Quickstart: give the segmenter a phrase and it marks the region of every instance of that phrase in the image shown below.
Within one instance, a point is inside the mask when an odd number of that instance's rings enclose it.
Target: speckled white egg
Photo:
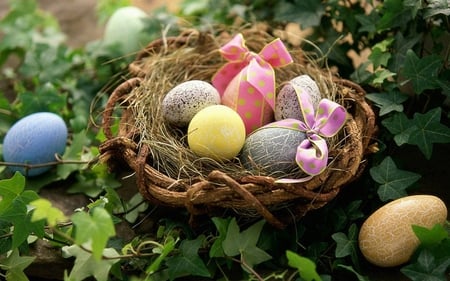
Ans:
[[[321,99],[321,94],[319,89],[315,81],[308,75],[301,75],[294,78],[284,85],[281,89],[277,95],[275,104],[275,108],[274,112],[275,120],[280,120],[284,119],[291,118],[304,121],[303,115],[302,115],[297,95],[292,85],[292,84],[298,87],[303,91],[307,91],[311,99],[314,108],[318,108],[317,107]]]
[[[267,175],[275,176],[282,176],[295,170],[298,166],[295,160],[296,153],[298,145],[306,138],[306,133],[293,129],[277,127],[269,127],[265,126],[250,134],[245,141],[244,146],[241,152],[240,157],[241,162],[247,170]]]
[[[5,162],[14,163],[33,164],[42,164],[56,161],[55,154],[62,155],[65,150],[68,135],[68,131],[64,120],[56,114],[48,112],[39,112],[27,116],[19,120],[10,128],[5,136],[3,143],[3,157]],[[51,169],[51,166],[38,167],[27,169],[24,167],[12,165],[8,167],[13,172],[18,171],[27,176],[37,176]]]
[[[383,206],[374,212],[363,224],[360,230],[359,237],[359,247],[362,253],[369,262],[381,267],[394,267],[405,263],[410,259],[420,242],[412,230],[412,225],[418,225],[423,227],[430,228],[439,223],[442,224],[446,221],[447,213],[447,209],[444,202],[438,197],[430,195],[415,195],[404,197],[393,201]]]
[[[162,114],[165,121],[172,125],[179,127],[186,127],[192,119],[195,114],[205,107],[212,105],[217,105],[221,103],[220,95],[216,89],[209,83],[201,80],[190,80],[177,85],[168,92],[162,102]]]

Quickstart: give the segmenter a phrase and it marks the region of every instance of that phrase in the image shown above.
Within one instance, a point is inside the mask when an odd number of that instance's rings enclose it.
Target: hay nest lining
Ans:
[[[279,184],[269,175],[254,175],[244,169],[238,161],[218,162],[208,158],[199,158],[186,145],[186,131],[169,126],[163,121],[160,105],[166,93],[180,83],[195,79],[210,82],[213,75],[225,62],[218,50],[235,35],[227,32],[208,33],[190,29],[176,37],[162,38],[152,42],[138,54],[137,58],[130,66],[130,72],[134,77],[117,87],[109,99],[104,112],[102,125],[108,140],[100,146],[102,159],[113,168],[125,162],[136,174],[141,194],[154,204],[186,208],[193,216],[206,213],[211,214],[231,209],[244,216],[261,216],[275,226],[282,227],[289,221],[303,216],[308,210],[321,207],[336,196],[341,187],[357,177],[364,166],[364,159],[375,131],[374,113],[364,100],[364,91],[358,86],[335,77],[329,72],[319,68],[298,48],[288,49],[295,62],[287,66],[275,69],[277,90],[286,82],[301,74],[307,74],[316,81],[324,98],[333,100],[345,106],[350,114],[344,129],[337,137],[329,140],[331,162],[325,172],[303,184]],[[248,49],[257,52],[275,38],[270,33],[256,27],[239,30],[244,36]],[[114,112],[121,108],[118,134],[113,135],[111,128]],[[294,215],[286,216],[286,212]]]

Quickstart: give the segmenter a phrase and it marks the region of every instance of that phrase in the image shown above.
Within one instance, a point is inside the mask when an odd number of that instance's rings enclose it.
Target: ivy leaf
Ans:
[[[49,200],[42,198],[33,201],[29,204],[34,207],[33,213],[32,214],[31,221],[36,221],[43,220],[47,221],[49,226],[56,226],[57,223],[66,221],[67,219],[63,212],[59,209],[52,206],[51,202]]]
[[[407,52],[415,46],[421,39],[421,34],[413,34],[405,38],[401,32],[395,34],[395,39],[393,49],[397,51],[393,53],[392,58],[387,68],[390,69],[397,73],[403,68],[406,57]]]
[[[98,207],[93,209],[90,216],[88,213],[82,212],[75,213],[72,217],[72,221],[76,227],[75,240],[79,245],[90,241],[92,245],[92,253],[94,257],[98,260],[100,260],[102,255],[103,250],[105,247],[109,238],[115,235],[115,230],[112,219],[108,212],[104,209]]]
[[[428,247],[439,244],[440,242],[449,236],[449,234],[445,228],[440,224],[435,224],[431,229],[417,225],[412,225],[412,227],[413,231],[418,238],[422,246]]]
[[[167,259],[166,263],[168,267],[169,277],[171,281],[179,277],[191,275],[196,276],[206,277],[210,277],[210,273],[206,267],[203,261],[198,254],[198,251],[204,241],[205,237],[201,235],[194,240],[183,240],[181,243],[179,248],[180,252],[180,256],[171,257],[170,259]]]
[[[378,85],[376,84],[381,84],[386,80],[391,77],[395,76],[397,74],[385,69],[380,69],[374,72],[375,76],[375,77],[372,82],[373,84]]]
[[[448,255],[441,259],[436,259],[434,255],[428,250],[424,248],[420,253],[419,257],[417,258],[417,262],[404,267],[399,270],[413,281],[431,280],[434,281],[442,281],[447,280],[446,273],[450,265],[450,258]]]
[[[297,269],[299,273],[302,280],[309,281],[321,281],[322,279],[319,275],[316,270],[316,264],[311,260],[305,257],[303,257],[299,255],[298,254],[288,250],[287,252],[286,250],[286,256],[288,260],[288,265],[292,267]]]
[[[354,223],[350,227],[347,236],[346,234],[341,232],[335,233],[332,235],[332,239],[336,242],[335,256],[338,258],[342,258],[348,256],[355,257],[357,260],[357,227]]]
[[[411,50],[406,51],[406,56],[403,70],[403,74],[406,79],[412,83],[412,86],[416,94],[421,94],[425,90],[430,89],[434,89],[439,88],[438,77],[438,72],[442,64],[442,59],[437,55],[431,55],[421,58],[420,58]]]
[[[226,237],[222,244],[225,255],[233,257],[234,256],[241,255],[241,260],[251,267],[258,264],[271,259],[270,255],[261,249],[257,247],[257,243],[263,226],[266,221],[262,220],[254,224],[245,230],[241,232],[234,217],[228,225],[227,233]]]
[[[406,114],[398,112],[400,113],[395,113],[391,116],[383,120],[382,121],[382,125],[388,129],[390,133],[394,134],[394,140],[398,146],[402,145],[409,142],[410,137],[411,133],[417,129],[413,121],[407,118]]]
[[[30,223],[30,215],[27,206],[30,202],[39,198],[36,192],[29,190],[24,191],[25,177],[18,172],[16,172],[12,178],[3,180],[0,181],[0,195],[2,199],[0,202],[0,221],[7,222],[14,226],[14,231],[12,237],[12,246],[13,248],[17,247],[25,241],[29,235],[29,234],[34,232],[38,236],[43,236],[44,226],[42,222]]]
[[[450,143],[450,128],[440,123],[441,113],[441,108],[439,107],[422,114],[420,113],[415,113],[414,116],[413,121],[417,128],[417,129],[412,132],[409,139],[409,143],[417,145],[427,159],[431,158],[433,146],[433,143]]]
[[[394,91],[387,93],[371,93],[366,95],[366,98],[374,102],[376,106],[380,108],[379,116],[382,116],[394,111],[403,112],[403,107],[402,103],[408,99],[408,96],[398,91]]]
[[[63,253],[63,257],[67,258],[71,257],[75,257],[74,265],[69,274],[68,280],[73,281],[80,281],[84,280],[88,277],[94,276],[97,281],[107,281],[108,279],[109,272],[112,266],[119,261],[119,258],[115,259],[114,258],[120,256],[115,249],[109,248],[104,249],[100,254],[109,258],[107,259],[100,259],[96,258],[90,253],[82,249],[77,245],[72,245],[70,246],[66,246],[62,248]]]
[[[227,231],[229,224],[231,219],[229,218],[225,219],[225,218],[214,217],[210,220],[212,220],[217,229],[219,233],[211,247],[209,253],[210,258],[219,257],[224,257],[224,252],[222,244],[225,239],[226,239]]]
[[[395,39],[391,37],[384,40],[376,44],[372,47],[372,51],[368,58],[373,64],[374,69],[376,69],[381,66],[387,66],[387,64],[392,55],[389,51],[390,46],[394,40]]]
[[[322,16],[325,14],[325,8],[321,1],[309,0],[296,0],[292,3],[283,1],[278,2],[274,9],[275,13],[274,20],[279,21],[286,22],[293,22],[301,24],[302,29],[310,27],[319,26],[321,21]]]
[[[70,146],[66,150],[62,158],[64,160],[72,160],[77,159],[77,160],[81,158],[82,151],[87,138],[85,133],[87,132],[83,131],[73,135],[72,141]],[[80,169],[80,164],[66,164],[62,165],[57,165],[57,172],[58,176],[62,179],[66,179],[70,174]]]
[[[388,156],[377,166],[372,167],[369,172],[371,176],[376,182],[380,184],[377,192],[380,199],[384,202],[391,199],[396,199],[407,195],[405,190],[411,185],[421,178],[421,175],[411,172],[399,169],[397,167],[391,157]]]
[[[176,244],[178,240],[175,240],[172,236],[168,236],[163,246],[158,249],[159,255],[155,260],[153,260],[151,264],[147,267],[146,272],[146,273],[150,275],[155,273],[159,269],[161,264],[166,257],[175,249],[175,244]]]
[[[27,257],[19,255],[19,251],[16,247],[6,258],[0,260],[0,268],[6,272],[6,281],[27,281],[29,280],[23,271],[34,261],[35,257]]]

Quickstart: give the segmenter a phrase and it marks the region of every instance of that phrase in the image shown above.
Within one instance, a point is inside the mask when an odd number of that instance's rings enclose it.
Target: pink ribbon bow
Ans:
[[[274,40],[265,46],[258,55],[250,50],[246,47],[243,36],[240,32],[229,42],[220,48],[221,55],[230,62],[219,69],[212,79],[212,84],[219,92],[222,95],[232,79],[241,71],[245,71],[243,78],[253,86],[267,101],[270,106],[274,109],[275,95],[275,80],[273,67],[281,67],[287,65],[293,61],[285,46],[279,38]]]
[[[345,123],[346,117],[346,111],[344,107],[328,99],[323,99],[320,101],[316,113],[314,110],[309,94],[296,86],[292,85],[297,94],[302,114],[304,117],[305,122],[291,118],[271,123],[266,126],[277,127],[283,127],[303,131],[306,133],[307,138],[301,142],[297,148],[296,158],[296,162],[301,169],[310,176],[300,179],[283,179],[277,180],[277,182],[288,183],[303,182],[308,180],[324,171],[327,165],[328,157],[328,147],[324,137],[331,137],[338,133]]]

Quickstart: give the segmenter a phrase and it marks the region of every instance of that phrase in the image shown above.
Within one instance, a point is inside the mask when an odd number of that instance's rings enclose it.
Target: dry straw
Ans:
[[[256,214],[265,218],[271,223],[279,227],[284,225],[284,220],[276,217],[273,210],[286,209],[296,217],[301,217],[307,210],[320,207],[335,197],[341,187],[358,176],[375,130],[373,113],[363,98],[364,91],[356,85],[338,79],[329,71],[319,66],[299,48],[288,47],[295,62],[287,66],[275,69],[277,90],[285,83],[298,75],[306,74],[316,81],[324,98],[328,98],[346,106],[349,111],[349,120],[341,134],[329,141],[331,161],[326,172],[307,183],[299,186],[289,184],[279,185],[268,175],[252,175],[242,167],[238,160],[223,162],[218,162],[208,158],[199,158],[186,145],[186,131],[166,124],[163,120],[160,105],[166,93],[171,89],[182,82],[195,79],[210,82],[213,75],[225,62],[219,52],[219,48],[226,43],[238,32],[243,33],[248,49],[258,53],[266,44],[275,39],[267,27],[253,26],[230,31],[201,32],[197,30],[187,30],[176,37],[162,38],[154,41],[138,54],[137,58],[130,66],[130,72],[134,77],[119,86],[111,96],[105,110],[103,124],[108,140],[101,147],[102,159],[108,162],[112,168],[124,162],[136,172],[141,193],[153,203],[178,207],[186,207],[193,215],[208,213],[217,208],[233,209],[242,215]],[[114,136],[111,131],[112,117],[118,108],[122,108],[119,132]]]

